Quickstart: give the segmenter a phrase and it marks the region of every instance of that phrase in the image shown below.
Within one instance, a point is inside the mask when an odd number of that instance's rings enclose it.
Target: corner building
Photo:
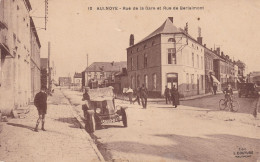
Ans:
[[[128,80],[132,88],[135,89],[143,84],[147,87],[150,97],[158,97],[163,95],[166,84],[170,88],[174,85],[177,87],[181,97],[191,96],[205,93],[205,80],[204,76],[205,72],[204,61],[204,47],[195,39],[190,36],[187,31],[173,25],[173,18],[169,17],[161,26],[138,43],[134,44],[134,36],[130,35],[130,46],[127,50],[127,66]]]

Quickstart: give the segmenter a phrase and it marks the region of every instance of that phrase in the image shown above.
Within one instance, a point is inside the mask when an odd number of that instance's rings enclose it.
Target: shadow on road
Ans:
[[[24,125],[20,124],[12,123],[7,123],[7,125],[9,125],[17,127],[24,128],[34,131],[34,127]]]
[[[155,134],[154,136],[166,138],[173,141],[166,145],[159,145],[136,142],[122,141],[109,143],[109,145],[114,146],[113,150],[119,152],[132,153],[137,155],[142,154],[161,157],[166,159],[175,160],[202,161],[200,162],[209,161],[236,161],[240,158],[235,157],[234,152],[238,152],[240,148],[244,148],[248,151],[253,151],[254,153],[251,157],[247,157],[246,160],[255,161],[259,155],[258,150],[259,150],[260,140],[255,138],[244,137],[226,134],[219,134],[200,136],[195,137],[187,136],[172,134]]]
[[[80,128],[80,124],[78,122],[76,118],[70,117],[63,117],[61,118],[55,119],[55,121],[57,121],[70,124],[70,126],[68,127],[75,128]]]

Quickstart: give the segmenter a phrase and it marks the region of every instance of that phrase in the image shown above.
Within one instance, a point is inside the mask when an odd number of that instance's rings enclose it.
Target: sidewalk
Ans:
[[[80,125],[74,116],[72,108],[67,101],[57,89],[53,96],[48,98],[49,101],[46,118],[46,127],[45,125],[46,132],[39,130],[39,132],[33,132],[38,115],[37,110],[34,106],[29,106],[29,112],[24,119],[16,118],[18,119],[9,119],[8,123],[3,123],[2,131],[0,134],[0,161],[11,162],[15,161],[24,162],[28,162],[32,161],[36,162],[68,162],[75,161],[79,162],[88,161],[105,161],[91,139],[84,129],[80,129]]]

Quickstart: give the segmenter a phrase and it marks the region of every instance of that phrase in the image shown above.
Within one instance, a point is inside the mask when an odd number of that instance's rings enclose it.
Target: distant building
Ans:
[[[114,91],[119,94],[121,94],[123,92],[123,88],[128,88],[129,86],[128,80],[127,69],[125,68],[123,68],[122,71],[115,74],[115,83],[113,87],[115,88]]]
[[[237,60],[235,64],[238,66],[238,78],[241,82],[245,82],[246,72],[246,64],[240,60],[238,60],[238,62]]]
[[[40,63],[41,67],[40,65],[41,69],[46,69],[47,71],[48,67],[48,58],[40,58]]]
[[[82,86],[82,73],[76,73],[76,71],[73,77],[73,86],[74,90],[80,90]]]
[[[139,42],[135,44],[133,34],[130,38],[130,47],[127,48],[127,69],[129,84],[134,89],[144,84],[147,88],[150,96],[154,96],[154,97],[163,95],[164,90],[167,85],[170,89],[174,84],[178,89],[181,96],[191,96],[205,93],[205,80],[204,51],[204,47],[202,44],[202,38],[198,39],[198,41],[188,34],[188,28],[187,24],[184,30],[173,25],[173,18],[169,17],[161,26],[149,35]]]
[[[66,86],[71,86],[72,81],[71,83],[71,77],[59,77],[59,85],[63,87]]]
[[[121,71],[123,69],[121,68],[126,68],[126,62],[124,61],[120,61],[122,62],[95,62],[93,63],[88,67],[84,70],[84,79],[83,79],[85,82],[84,86],[88,86],[92,88],[95,88],[101,86],[105,86],[110,85],[110,84],[115,82],[115,74]]]

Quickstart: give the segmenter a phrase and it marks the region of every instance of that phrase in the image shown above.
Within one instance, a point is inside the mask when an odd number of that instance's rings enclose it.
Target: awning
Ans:
[[[215,83],[220,84],[220,83],[215,76],[211,75],[212,79],[213,79],[213,83]]]
[[[5,55],[9,55],[13,57],[13,55],[11,55],[11,54],[8,47],[4,44],[0,42],[0,48],[3,52]]]

